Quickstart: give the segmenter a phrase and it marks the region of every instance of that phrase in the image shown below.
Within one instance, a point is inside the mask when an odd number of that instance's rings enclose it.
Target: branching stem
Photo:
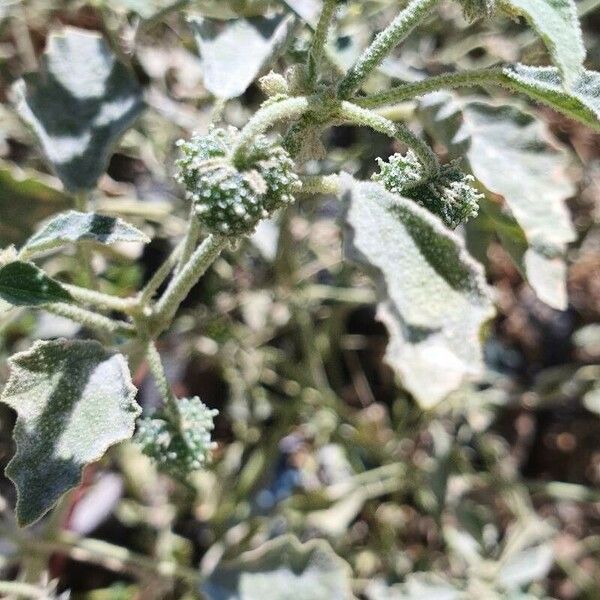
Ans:
[[[366,126],[374,130],[399,140],[413,150],[421,162],[429,172],[434,173],[438,170],[439,166],[438,160],[434,152],[424,141],[419,138],[407,127],[403,124],[397,124],[382,116],[370,110],[358,106],[350,102],[344,101],[340,103],[339,114],[340,119],[359,125]]]
[[[440,0],[411,0],[407,7],[396,17],[389,26],[378,34],[372,43],[358,59],[339,84],[338,95],[341,99],[347,99],[356,91],[369,75],[397,45],[407,37],[410,33],[431,11]]]
[[[135,335],[136,331],[134,326],[124,321],[114,320],[104,316],[70,304],[64,303],[50,303],[42,306],[43,309],[56,315],[67,318],[101,333],[113,335],[121,335],[129,337]]]

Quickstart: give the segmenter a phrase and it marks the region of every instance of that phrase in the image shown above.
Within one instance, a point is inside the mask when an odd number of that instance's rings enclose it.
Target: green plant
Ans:
[[[98,248],[116,243],[149,243],[147,232],[119,218],[94,211],[94,190],[115,144],[144,110],[142,91],[131,70],[113,56],[102,36],[70,28],[50,36],[41,70],[20,80],[14,87],[19,114],[31,127],[74,204],[51,218],[20,247],[6,249],[0,265],[0,297],[3,311],[18,307],[43,310],[79,323],[98,339],[41,341],[9,358],[10,374],[0,400],[16,410],[16,453],[6,471],[18,489],[17,516],[20,525],[31,525],[51,509],[63,494],[80,483],[83,466],[101,458],[108,448],[132,437],[161,470],[185,483],[193,472],[206,466],[215,447],[211,434],[216,413],[197,398],[177,398],[169,383],[155,343],[172,325],[183,300],[222,253],[237,249],[261,222],[314,195],[336,195],[343,205],[344,257],[371,273],[378,284],[379,317],[389,332],[386,360],[422,410],[434,407],[483,370],[482,343],[484,327],[495,311],[482,265],[469,254],[462,236],[453,230],[478,216],[505,242],[508,250],[541,299],[560,310],[566,306],[564,255],[575,234],[563,204],[571,186],[560,178],[549,183],[547,174],[565,169],[561,150],[546,146],[540,123],[518,105],[493,101],[497,96],[475,99],[450,96],[445,90],[471,87],[516,92],[600,132],[600,74],[584,68],[585,54],[573,0],[459,1],[466,19],[524,17],[546,45],[554,66],[505,65],[439,74],[374,92],[368,80],[414,29],[435,14],[439,0],[411,0],[343,73],[328,54],[328,35],[343,1],[324,0],[307,48],[295,53],[304,60],[259,80],[268,97],[241,129],[213,127],[180,142],[175,176],[189,209],[185,236],[138,294],[121,297],[100,290],[91,265]],[[371,181],[360,181],[346,173],[316,172],[315,161],[324,159],[322,136],[328,128],[344,124],[365,127],[389,137],[401,151],[381,160]],[[216,122],[226,101],[241,94],[239,75],[228,78],[225,51],[205,20],[191,20],[207,69],[206,86],[217,98]],[[264,36],[251,35],[250,23],[242,20],[238,34],[248,36],[246,73],[254,80],[272,63],[297,29],[298,18],[286,11]],[[130,372],[146,361],[162,396],[162,407],[142,418]],[[43,271],[47,257],[75,245],[78,268],[74,277]],[[416,109],[423,131],[419,134],[381,109],[425,96]],[[485,593],[500,594],[503,587],[478,563],[477,579]],[[243,14],[260,13],[269,2],[231,2],[223,9]],[[298,549],[290,542],[295,560],[318,549]],[[427,142],[425,134],[445,151],[443,161]],[[505,196],[507,205],[499,211],[491,194]]]

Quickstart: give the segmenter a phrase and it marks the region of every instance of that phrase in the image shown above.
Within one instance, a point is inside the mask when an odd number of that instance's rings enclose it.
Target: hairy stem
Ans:
[[[176,274],[181,271],[193,253],[197,245],[200,234],[200,224],[192,207],[190,214],[188,227],[179,259],[175,272]]]
[[[236,147],[233,152],[233,162],[239,161],[243,156],[248,145],[251,144],[255,137],[265,131],[270,127],[280,121],[297,119],[307,112],[310,106],[310,102],[309,98],[303,97],[296,97],[287,99],[268,105],[257,112],[250,120],[242,130]]]
[[[343,120],[356,124],[365,126],[399,140],[410,148],[414,152],[421,162],[430,173],[436,173],[439,167],[438,159],[432,149],[422,140],[403,124],[397,124],[370,110],[360,107],[355,104],[346,101],[342,101],[340,105],[338,116]]]
[[[317,80],[318,73],[325,49],[328,34],[337,4],[337,0],[325,0],[318,24],[312,39],[308,57],[308,82],[312,90]]]
[[[64,288],[68,291],[75,300],[87,304],[106,310],[113,310],[129,314],[138,304],[137,298],[122,298],[78,286],[67,284],[62,284]]]
[[[163,367],[162,360],[154,342],[150,342],[147,347],[146,353],[146,357],[148,365],[156,382],[159,391],[165,402],[168,402],[172,397],[171,389]]]
[[[154,312],[154,318],[153,337],[157,337],[168,325],[174,316],[180,304],[200,278],[229,242],[225,239],[215,235],[209,235],[194,252],[185,266],[177,276],[172,280],[164,294],[156,305]]]
[[[81,324],[89,328],[104,334],[116,335],[121,335],[129,337],[135,335],[136,331],[134,326],[124,321],[114,320],[104,316],[70,304],[64,303],[51,303],[44,304],[41,308],[58,316],[64,317]]]
[[[303,194],[330,194],[337,195],[339,192],[339,176],[335,174],[330,175],[301,176],[302,186],[300,193]]]
[[[374,108],[389,105],[442,89],[450,89],[488,84],[509,86],[509,82],[500,68],[467,71],[465,72],[443,74],[431,77],[421,81],[408,83],[395,87],[390,90],[367,96],[354,98],[353,102],[357,105],[366,108]]]
[[[349,98],[360,86],[368,76],[399,43],[407,37],[410,33],[432,10],[439,0],[412,0],[408,5],[389,26],[377,35],[372,43],[359,58],[339,84],[338,91],[338,96],[343,99]]]
[[[164,262],[156,271],[139,294],[139,302],[141,306],[145,306],[152,298],[158,289],[164,282],[177,263],[184,246],[184,240],[182,240],[175,248]]]

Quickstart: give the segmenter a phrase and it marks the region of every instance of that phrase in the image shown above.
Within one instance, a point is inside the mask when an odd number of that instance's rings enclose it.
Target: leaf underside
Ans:
[[[67,27],[63,32],[50,34],[40,73],[29,74],[15,84],[18,112],[35,132],[49,161],[67,189],[74,192],[92,189],[105,169],[112,148],[119,138],[130,126],[143,109],[141,89],[137,81],[126,67],[116,60],[99,34]]]
[[[245,553],[235,561],[217,568],[202,586],[202,591],[212,600],[255,600],[259,598],[271,598],[301,600],[351,600],[353,596],[351,588],[349,566],[335,554],[327,542],[316,540],[302,544],[293,536],[284,536],[273,540],[254,550]]]
[[[16,411],[17,419],[13,434],[16,444],[16,452],[6,469],[6,473],[16,486],[18,495],[16,513],[20,524],[29,525],[45,514],[64,493],[80,482],[83,466],[100,458],[111,445],[132,437],[135,420],[141,411],[134,399],[136,393],[124,356],[108,352],[97,341],[63,340],[37,342],[31,349],[9,358],[10,375],[0,399]]]
[[[433,406],[458,387],[466,376],[477,375],[482,369],[482,354],[480,344],[480,331],[484,323],[493,316],[494,312],[481,266],[468,255],[460,238],[445,228],[439,219],[412,201],[390,193],[377,183],[357,182],[349,176],[343,176],[346,230],[344,240],[344,252],[346,257],[375,272],[379,283],[381,303],[377,314],[387,327],[390,335],[386,359],[399,375],[404,386],[425,409]]]
[[[266,69],[283,49],[295,28],[296,18],[291,15],[276,15],[269,18],[261,17],[243,18],[227,21],[222,21],[206,18],[194,18],[189,20],[203,62],[205,87],[215,96],[222,99],[231,99],[239,96],[245,92],[253,81]]]
[[[24,249],[30,253],[58,247],[68,242],[88,241],[104,244],[111,244],[119,242],[139,242],[146,243],[150,240],[143,232],[119,218],[93,213],[85,213],[74,211],[69,211],[56,216],[26,242]]]

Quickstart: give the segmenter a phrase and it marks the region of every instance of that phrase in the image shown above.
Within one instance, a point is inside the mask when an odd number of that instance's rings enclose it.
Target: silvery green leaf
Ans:
[[[574,82],[581,72],[585,53],[575,2],[571,0],[502,0],[501,6],[510,13],[524,16],[539,35],[548,49],[554,62],[559,69],[567,88]]]
[[[482,367],[480,336],[482,326],[494,313],[482,267],[469,256],[461,239],[443,226],[439,219],[412,201],[390,193],[377,183],[357,182],[349,176],[343,176],[346,227],[344,247],[345,256],[372,270],[378,279],[381,301],[377,315],[388,328],[390,339],[385,358],[398,374],[405,388],[412,393],[423,407],[432,407],[460,385],[465,377],[479,374]]]
[[[7,200],[0,202],[0,245],[13,244],[19,245],[32,234],[36,225],[53,214],[69,207],[72,203],[71,198],[52,184],[54,179],[32,171],[24,171],[12,164],[0,161],[0,198]],[[56,180],[56,186],[60,186],[60,182]]]
[[[596,131],[600,131],[600,73],[584,69],[572,82],[568,90],[563,87],[560,74],[556,67],[539,67],[517,64],[506,68],[502,71],[510,82],[512,88],[519,89],[529,96],[583,123]]]
[[[132,383],[125,358],[119,354],[112,354],[95,341],[63,340],[37,342],[31,349],[13,356],[9,359],[10,375],[0,399],[18,413],[13,435],[16,443],[16,453],[5,472],[16,485],[18,497],[16,513],[20,524],[29,525],[46,513],[64,493],[79,483],[83,467],[101,457],[110,446],[132,436],[135,420],[141,411],[134,399],[136,390]]]
[[[35,132],[48,159],[68,190],[77,191],[92,189],[105,169],[113,147],[119,138],[132,124],[143,108],[140,86],[130,71],[117,61],[99,34],[68,27],[63,32],[50,34],[40,72],[29,74],[15,84],[18,111]]]
[[[554,555],[552,547],[549,543],[529,548],[513,555],[504,563],[499,572],[497,578],[498,585],[505,589],[512,589],[519,588],[540,580],[544,579],[550,570],[554,561]]]
[[[202,585],[202,592],[212,600],[242,600],[273,599],[282,600],[287,598],[299,600],[350,600],[354,597],[352,593],[349,566],[337,556],[327,542],[320,540],[313,540],[303,544],[292,536],[282,536],[266,543],[255,550],[244,553],[235,561],[219,566]]]
[[[227,21],[222,21],[206,18],[190,18],[189,22],[194,34],[203,63],[204,73],[204,85],[214,96],[224,99],[231,99],[243,94],[251,84],[272,62],[283,49],[295,28],[296,18],[292,15],[276,15],[271,17],[240,18]]]
[[[57,281],[47,275],[33,263],[14,261],[0,267],[0,298],[14,306],[36,306],[56,302],[68,302],[72,299],[70,293]]]
[[[409,575],[404,583],[389,586],[380,581],[375,581],[367,587],[366,595],[369,600],[461,600],[466,597],[458,588],[438,575],[431,573],[414,573]]]
[[[574,187],[568,176],[569,157],[563,148],[554,143],[546,126],[516,105],[495,105],[484,101],[454,100],[450,94],[440,93],[427,96],[423,99],[421,107],[426,127],[434,134],[440,134],[452,153],[465,154],[474,175],[489,191],[504,198],[507,215],[493,202],[483,203],[482,208],[495,220],[499,237],[541,300],[554,308],[563,309],[567,306],[565,253],[568,244],[575,239],[575,232],[565,202],[574,192]]]
[[[145,234],[133,226],[119,218],[92,213],[86,213],[74,211],[69,211],[58,215],[51,220],[27,241],[22,250],[27,255],[61,246],[69,242],[87,241],[105,244],[112,244],[118,242],[139,242],[146,243],[150,240]]]
[[[316,27],[323,5],[322,0],[284,0],[285,3],[305,21],[312,27]]]

